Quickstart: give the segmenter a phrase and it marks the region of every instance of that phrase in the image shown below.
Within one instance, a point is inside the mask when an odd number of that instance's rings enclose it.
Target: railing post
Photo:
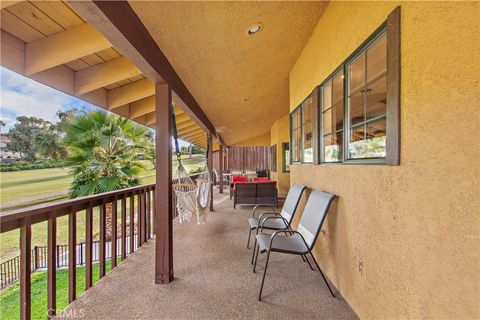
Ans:
[[[38,268],[38,247],[36,244],[34,247],[34,258],[33,256],[34,262],[33,271],[36,271]]]
[[[69,251],[68,266],[68,300],[71,304],[76,298],[76,258],[77,254],[76,235],[76,212],[74,209],[69,215],[69,246],[68,253]]]
[[[172,187],[171,183],[172,177],[171,117],[170,112],[172,101],[172,92],[168,84],[155,84],[156,120],[156,203],[155,214],[156,218],[155,261],[155,283],[160,284],[166,284],[171,282],[174,278],[173,265],[173,219],[172,194]]]
[[[100,207],[99,224],[100,233],[98,246],[99,244],[99,279],[100,279],[104,276],[106,271],[105,264],[105,253],[106,228],[106,204],[107,203],[103,202]]]
[[[142,203],[143,203],[142,198],[142,191],[139,191],[137,195],[137,242],[137,246],[140,247],[143,243],[143,234],[142,236],[143,228],[143,221],[142,214],[143,216]]]
[[[151,190],[150,188],[146,188],[146,192],[145,196],[146,202],[146,240],[149,240],[151,236]]]
[[[47,314],[49,318],[55,316],[56,312],[56,273],[57,263],[58,247],[56,243],[56,218],[53,212],[48,220],[48,239],[47,252],[48,256],[47,269],[47,306],[48,304]]]
[[[121,201],[121,260],[123,261],[126,257],[126,200],[125,195],[123,195]]]
[[[90,204],[86,211],[86,242],[85,240],[86,246],[85,277],[86,289],[89,289],[92,285],[92,256],[93,234],[92,230],[93,226],[93,211],[92,204]]]
[[[29,218],[26,218],[21,221],[20,234],[20,320],[31,320],[31,222]]]
[[[129,244],[130,250],[129,254],[131,254],[133,253],[135,248],[134,239],[135,226],[134,209],[134,200],[135,194],[133,191],[130,196],[130,214],[129,218],[130,224],[130,231],[129,229],[130,235]]]
[[[112,270],[115,266],[116,268],[117,247],[117,200],[119,200],[115,197],[112,203],[111,228],[111,266]]]

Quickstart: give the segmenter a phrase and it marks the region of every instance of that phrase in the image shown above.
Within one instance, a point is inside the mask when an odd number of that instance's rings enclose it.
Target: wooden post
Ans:
[[[172,281],[174,277],[173,268],[173,225],[172,188],[172,160],[171,127],[170,108],[172,101],[172,93],[170,87],[166,84],[156,84],[155,89],[156,115],[156,178],[155,201],[156,201],[155,210],[156,221],[155,225],[156,237],[155,241],[156,245],[155,262],[155,284],[166,284]]]
[[[207,157],[208,169],[211,181],[210,188],[210,211],[214,211],[213,202],[213,158],[212,147],[213,149],[212,140],[212,136],[209,132],[207,137],[208,141],[207,144],[209,145]]]
[[[48,318],[56,316],[56,273],[57,263],[56,259],[58,254],[58,250],[56,242],[56,217],[52,214],[48,221],[47,250],[48,254],[47,271],[47,302],[48,308],[47,312]]]
[[[130,195],[130,205],[129,220],[130,224],[129,233],[129,254],[133,253],[135,248],[134,237],[135,227],[134,208],[134,200],[135,194],[133,191]]]
[[[69,215],[69,226],[68,241],[69,245],[68,256],[68,300],[71,304],[76,298],[76,262],[77,264],[76,257],[76,212],[74,209]],[[80,255],[82,254],[80,249]]]
[[[117,249],[117,204],[118,199],[115,197],[112,203],[111,224],[111,269],[115,268],[117,264],[116,265]]]
[[[127,231],[126,224],[126,195],[123,195],[121,199],[121,260],[123,261],[126,257],[126,251],[127,253],[126,246],[126,229]]]
[[[222,194],[223,194],[223,156],[223,145],[220,145],[219,154],[219,193]]]
[[[86,244],[86,260],[85,265],[86,263],[85,270],[85,286],[88,290],[92,285],[92,262],[93,258],[92,254],[93,244],[93,209],[91,203],[86,211],[86,232],[85,230],[86,238],[85,240]]]
[[[31,320],[31,222],[29,218],[25,218],[21,223],[20,232],[20,299],[20,320]]]
[[[105,264],[106,254],[106,204],[104,201],[100,206],[99,223],[99,234],[100,232],[98,246],[99,244],[99,279],[101,279],[106,273],[106,266]]]

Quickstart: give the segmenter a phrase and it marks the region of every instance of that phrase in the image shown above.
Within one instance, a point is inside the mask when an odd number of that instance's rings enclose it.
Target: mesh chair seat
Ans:
[[[305,254],[309,252],[309,250],[307,246],[299,234],[294,234],[291,236],[276,236],[273,240],[271,250],[273,252],[279,252],[295,254]],[[256,239],[258,244],[259,252],[263,253],[267,251],[269,247],[271,238],[271,234],[257,234]]]
[[[284,220],[279,217],[274,219],[269,219],[264,222],[263,227],[264,229],[273,230],[282,230],[288,228],[288,226],[284,221]],[[258,223],[259,219],[257,218],[249,218],[248,220],[251,230],[253,230],[257,228]]]

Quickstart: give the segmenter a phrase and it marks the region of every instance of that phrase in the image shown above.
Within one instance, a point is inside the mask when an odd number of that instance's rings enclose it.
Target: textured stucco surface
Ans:
[[[282,143],[289,142],[289,114],[277,120],[272,126],[270,131],[271,135],[271,145],[276,144],[277,150],[277,160],[276,158],[277,172],[271,172],[272,179],[277,181],[278,191],[280,197],[285,197],[288,191],[290,183],[290,175],[287,171],[286,173],[282,172],[283,158],[282,147]]]
[[[480,284],[479,144],[479,76],[480,72],[479,31],[479,2],[432,3],[422,2],[332,2],[320,19],[316,29],[290,74],[290,109],[294,108],[350,54],[360,43],[380,25],[397,5],[401,4],[402,77],[401,88],[401,166],[335,165],[299,165],[291,167],[291,183],[299,182],[337,194],[339,198],[329,214],[327,224],[317,243],[316,252],[325,271],[357,314],[363,318],[480,318]]]

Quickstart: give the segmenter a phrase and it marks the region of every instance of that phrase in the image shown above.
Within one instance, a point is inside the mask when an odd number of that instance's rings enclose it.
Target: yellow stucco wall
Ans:
[[[234,146],[269,146],[270,144],[270,132],[267,132],[267,133],[242,141],[238,143],[234,144]]]
[[[287,171],[286,173],[282,172],[283,161],[282,156],[283,156],[282,149],[282,143],[289,142],[289,114],[277,120],[272,126],[271,129],[271,140],[270,145],[276,144],[277,148],[277,160],[276,158],[277,172],[271,172],[271,176],[272,180],[276,180],[278,188],[278,193],[280,197],[285,197],[288,191],[290,184],[290,175]]]
[[[480,318],[480,286],[479,139],[479,76],[480,72],[479,31],[479,2],[406,2],[401,4],[401,65],[402,69],[401,96],[401,166],[353,165],[291,165],[291,182],[299,182],[337,194],[339,198],[330,212],[327,222],[316,246],[316,255],[328,276],[361,318]],[[331,2],[320,20],[317,27],[290,74],[290,105],[291,111],[382,23],[399,2]]]

